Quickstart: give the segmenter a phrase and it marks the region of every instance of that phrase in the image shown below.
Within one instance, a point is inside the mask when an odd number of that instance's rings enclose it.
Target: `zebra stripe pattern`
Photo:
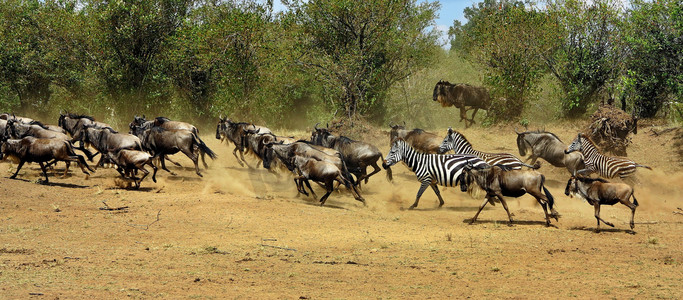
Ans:
[[[601,154],[592,141],[588,138],[579,133],[576,139],[573,141],[565,152],[570,153],[574,151],[579,151],[583,154],[585,163],[586,169],[577,171],[580,173],[588,171],[591,172],[597,172],[601,177],[612,178],[618,176],[622,179],[629,176],[635,172],[637,167],[651,168],[647,166],[638,164],[626,158],[612,157]]]
[[[439,153],[445,153],[450,150],[454,150],[455,154],[465,154],[474,155],[484,160],[488,165],[503,165],[512,169],[521,169],[522,166],[531,168],[535,167],[524,163],[519,159],[513,155],[508,153],[487,153],[475,150],[464,136],[450,127],[447,135],[444,139],[439,149]]]
[[[386,157],[384,166],[390,166],[402,161],[416,174],[417,178],[422,184],[418,192],[415,202],[409,209],[416,207],[422,194],[427,187],[431,186],[439,199],[441,207],[444,203],[438,189],[437,185],[448,186],[452,187],[457,185],[457,180],[463,171],[463,167],[469,164],[476,167],[487,165],[484,161],[478,157],[473,155],[449,155],[427,154],[421,153],[412,148],[408,143],[399,138],[393,143],[390,151]]]

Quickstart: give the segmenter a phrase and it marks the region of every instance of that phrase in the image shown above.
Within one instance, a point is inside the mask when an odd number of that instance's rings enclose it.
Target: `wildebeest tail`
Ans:
[[[197,135],[193,133],[193,136],[197,143],[199,147],[200,151],[201,151],[206,154],[212,159],[216,159],[217,157],[216,153],[213,152]]]
[[[542,187],[545,194],[548,199],[548,201],[549,209],[552,210],[554,205],[554,198],[547,188],[545,186],[545,176],[543,175],[541,175],[541,187]]]
[[[89,171],[94,172],[96,171],[90,167],[82,156],[75,153],[73,145],[68,141],[64,141],[64,143],[66,147],[67,154],[70,156],[74,156],[78,158],[78,163],[84,165]]]
[[[634,194],[632,192],[631,196],[633,199],[633,201],[634,205],[639,206],[639,204]]]
[[[337,153],[342,163],[342,168],[343,168],[342,172],[345,178],[347,178],[352,185],[356,185],[355,181],[353,177],[349,171],[347,167],[343,156],[341,153],[342,152],[339,152]]]
[[[393,180],[393,174],[391,169],[392,168],[388,166],[384,168],[386,172],[386,177],[389,182],[392,182]],[[381,154],[380,156],[380,160],[381,158],[382,162],[384,162],[384,158]]]

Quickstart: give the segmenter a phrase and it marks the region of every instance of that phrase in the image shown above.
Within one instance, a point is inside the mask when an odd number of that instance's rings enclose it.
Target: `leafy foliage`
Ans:
[[[404,0],[400,1],[384,0],[357,1],[349,0],[313,0],[311,1],[292,1],[289,6],[294,14],[292,28],[297,30],[298,48],[302,57],[296,61],[307,71],[311,72],[322,81],[328,97],[337,108],[342,108],[348,118],[355,118],[357,113],[381,115],[387,89],[428,64],[436,49],[437,34],[433,31],[427,32],[426,28],[432,24],[438,9],[438,3],[423,2],[418,4],[416,0]]]

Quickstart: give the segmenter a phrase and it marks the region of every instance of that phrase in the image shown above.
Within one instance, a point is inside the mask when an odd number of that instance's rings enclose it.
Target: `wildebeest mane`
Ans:
[[[79,119],[83,118],[88,119],[92,121],[96,121],[95,120],[93,117],[86,115],[81,115],[72,113],[68,113],[67,116],[70,118],[75,119]]]
[[[607,180],[599,177],[596,178],[583,176],[575,176],[575,178],[582,182],[587,183],[592,183],[597,181],[599,182],[606,183],[610,183]]]
[[[31,125],[35,125],[39,126],[44,129],[48,129],[48,127],[46,125],[39,121],[35,120],[32,121],[28,124]]]

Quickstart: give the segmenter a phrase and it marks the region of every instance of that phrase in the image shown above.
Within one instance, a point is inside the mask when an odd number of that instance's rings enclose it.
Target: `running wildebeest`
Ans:
[[[515,129],[517,135],[517,144],[520,156],[524,157],[530,149],[530,156],[525,160],[531,160],[530,164],[535,164],[538,158],[542,158],[555,167],[564,167],[568,170],[570,174],[574,175],[577,171],[585,168],[583,156],[580,152],[565,153],[566,145],[553,133],[540,130],[533,131],[519,132]]]
[[[478,211],[469,223],[473,224],[487,203],[494,205],[496,199],[501,202],[508,215],[509,219],[508,225],[511,226],[513,221],[512,216],[508,209],[504,196],[511,197],[519,197],[527,193],[534,196],[543,209],[545,214],[546,226],[550,226],[550,221],[548,211],[549,208],[553,217],[558,220],[559,215],[554,208],[554,198],[544,185],[545,179],[544,175],[534,170],[514,170],[502,165],[493,165],[495,166],[483,165],[475,166],[468,163],[464,168],[463,175],[457,179],[461,186],[461,191],[467,191],[472,182],[476,182],[478,186],[486,192],[485,200],[480,206]]]
[[[4,156],[14,156],[19,159],[19,163],[16,172],[9,178],[14,180],[22,167],[27,162],[38,162],[45,177],[45,182],[49,182],[45,163],[53,160],[57,161],[76,162],[84,173],[89,175],[85,168],[94,172],[87,164],[85,160],[82,156],[76,154],[73,149],[71,143],[65,140],[45,138],[37,138],[30,136],[19,139],[10,139],[2,142],[0,149],[0,159]]]
[[[122,149],[135,150],[142,150],[141,140],[137,136],[130,134],[125,134],[119,133],[108,127],[106,128],[100,128],[93,124],[84,126],[74,139],[75,140],[81,141],[91,145],[98,151],[102,153],[113,152],[117,152]],[[103,154],[95,167],[102,166],[105,159]]]
[[[442,140],[438,135],[416,128],[412,130],[406,130],[404,125],[394,125],[388,124],[391,128],[390,135],[390,146],[397,138],[401,138],[413,147],[414,149],[423,153],[433,154],[437,154]]]
[[[303,184],[305,183],[315,198],[317,198],[308,181],[309,179],[323,184],[328,193],[320,199],[322,205],[329,194],[332,181],[336,181],[346,186],[352,193],[355,199],[364,203],[365,201],[356,189],[351,180],[351,176],[346,169],[344,162],[339,151],[335,156],[326,154],[304,141],[299,141],[291,144],[273,143],[267,144],[267,148],[271,151],[272,157],[276,157],[280,161],[291,171],[297,176],[294,180],[298,191],[303,194],[308,195],[305,191]],[[267,157],[263,164],[270,164],[270,158]],[[335,170],[339,170],[338,174]]]
[[[246,165],[250,167],[244,157],[244,147],[245,143],[243,140],[243,132],[248,129],[257,130],[262,134],[271,133],[270,129],[260,126],[245,122],[233,122],[230,118],[220,116],[216,131],[216,138],[222,141],[226,139],[233,143],[235,147],[233,154],[236,158],[238,163],[243,167]],[[237,151],[240,151],[240,157],[237,156]]]
[[[12,113],[12,114],[7,113],[3,113],[1,114],[0,115],[0,119],[3,120],[10,121],[8,120],[13,120],[17,122],[19,122],[23,124],[28,124],[34,121],[35,120],[27,117],[25,117],[17,116]]]
[[[145,164],[151,166],[153,170],[153,175],[152,180],[156,183],[157,181],[155,177],[158,169],[153,163],[153,156],[146,152],[135,150],[121,149],[117,151],[112,151],[112,149],[107,149],[107,157],[117,165],[117,170],[125,180],[126,177],[132,179],[135,185],[136,189],[140,187],[140,184],[149,173],[145,168]],[[134,173],[137,169],[141,171],[145,174],[140,178],[135,177]]]
[[[437,101],[444,107],[454,106],[460,109],[460,121],[465,121],[465,126],[466,128],[475,123],[474,118],[478,110],[481,109],[488,110],[491,104],[491,98],[486,88],[474,86],[466,84],[452,84],[447,81],[440,81],[435,86],[433,92],[433,101]],[[474,109],[471,119],[468,119],[466,112],[470,109]]]
[[[377,173],[381,170],[377,162],[378,160],[383,161],[383,156],[376,146],[371,144],[359,141],[355,141],[345,136],[333,136],[327,128],[318,128],[316,124],[310,140],[314,144],[334,149],[340,152],[345,163],[350,172],[356,176],[356,185],[359,185],[363,179],[367,183],[369,177]],[[387,177],[390,181],[392,178],[391,168],[386,168]],[[367,167],[371,166],[375,169],[369,174],[367,174]]]
[[[613,183],[601,178],[592,178],[580,176],[572,176],[568,182],[565,191],[565,195],[576,194],[585,199],[590,204],[594,206],[597,223],[596,233],[600,231],[600,221],[611,227],[615,225],[600,218],[600,205],[613,205],[617,203],[621,203],[630,208],[632,212],[630,224],[631,231],[634,229],[634,216],[636,208],[639,204],[633,193],[633,188],[625,183]],[[633,204],[628,200],[633,197]]]
[[[204,144],[199,141],[195,134],[190,131],[184,130],[168,130],[161,127],[153,127],[143,131],[138,135],[141,141],[143,148],[151,152],[155,158],[159,158],[161,163],[162,169],[174,175],[177,175],[165,167],[165,156],[174,154],[179,152],[183,153],[192,160],[195,166],[196,174],[203,177],[199,169],[198,163],[199,157],[198,153],[207,153],[213,160],[217,157],[215,153]]]

